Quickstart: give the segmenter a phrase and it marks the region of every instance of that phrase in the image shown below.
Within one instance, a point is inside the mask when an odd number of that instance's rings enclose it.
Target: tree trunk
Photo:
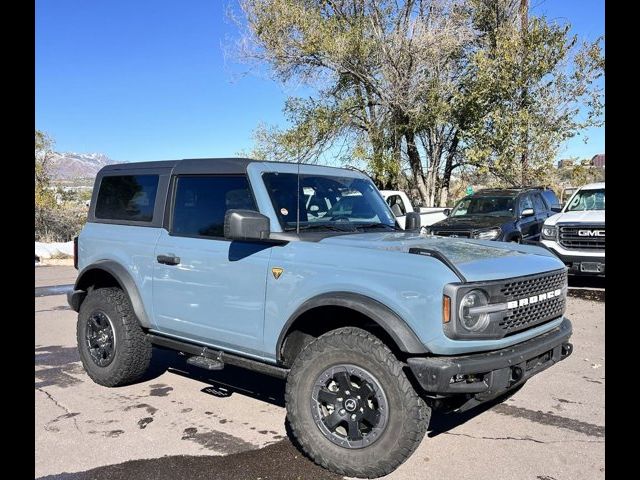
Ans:
[[[526,63],[527,47],[525,43],[528,31],[528,0],[520,0],[520,14],[521,24],[522,46],[522,64],[523,72],[526,67]],[[524,125],[524,136],[522,140],[521,169],[521,186],[525,186],[529,183],[528,174],[529,161],[528,156],[528,144],[529,140],[528,135],[528,125]],[[525,83],[521,95],[521,108],[526,109],[527,105],[528,90]]]
[[[456,131],[452,140],[451,146],[447,155],[440,191],[440,202],[439,206],[443,207],[447,205],[449,193],[450,184],[450,180],[453,169],[453,160],[456,153],[459,140],[458,132]]]
[[[415,136],[413,131],[405,131],[404,136],[407,143],[407,152],[411,169],[413,174],[414,181],[420,195],[422,203],[428,205],[428,195],[424,177],[420,155],[415,142]]]

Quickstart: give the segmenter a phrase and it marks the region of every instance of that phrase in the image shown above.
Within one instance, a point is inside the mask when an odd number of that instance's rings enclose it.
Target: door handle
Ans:
[[[180,264],[180,258],[172,255],[158,255],[157,258],[157,262],[162,264],[171,265],[176,265]]]

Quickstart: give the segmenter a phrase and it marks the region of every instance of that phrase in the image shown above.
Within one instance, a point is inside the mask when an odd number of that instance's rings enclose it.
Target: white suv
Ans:
[[[569,268],[569,274],[605,275],[605,182],[585,185],[578,189],[571,197],[559,214],[549,217],[544,223],[542,230],[541,243],[556,254]]]

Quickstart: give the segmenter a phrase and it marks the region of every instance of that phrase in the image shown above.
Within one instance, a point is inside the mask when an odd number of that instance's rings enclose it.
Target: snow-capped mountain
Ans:
[[[51,170],[53,179],[91,178],[95,176],[102,167],[109,164],[119,163],[100,153],[87,153],[89,154],[71,152],[59,153],[56,152],[53,156]]]

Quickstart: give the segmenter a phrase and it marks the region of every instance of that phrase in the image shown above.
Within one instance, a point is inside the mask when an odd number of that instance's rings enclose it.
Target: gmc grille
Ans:
[[[565,249],[586,250],[605,250],[605,240],[604,233],[606,228],[602,225],[561,225],[559,228],[559,242]],[[593,233],[597,233],[603,236],[592,236]]]
[[[507,301],[518,300],[560,289],[562,292],[560,296],[515,308],[509,311],[499,323],[500,327],[505,331],[505,336],[541,325],[562,315],[565,309],[567,280],[567,272],[563,271],[558,273],[554,273],[505,283],[500,292]]]

